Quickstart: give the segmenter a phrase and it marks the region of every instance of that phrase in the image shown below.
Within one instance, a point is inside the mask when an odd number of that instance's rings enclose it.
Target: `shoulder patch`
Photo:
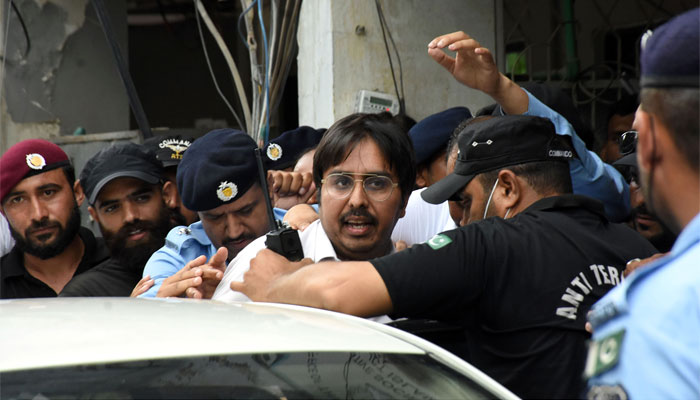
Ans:
[[[437,250],[453,242],[452,241],[448,236],[447,236],[443,234],[437,234],[432,238],[425,243],[430,246],[433,250]]]
[[[624,328],[600,339],[590,343],[588,354],[584,371],[584,377],[589,378],[598,375],[614,367],[619,361],[620,352],[625,333]]]

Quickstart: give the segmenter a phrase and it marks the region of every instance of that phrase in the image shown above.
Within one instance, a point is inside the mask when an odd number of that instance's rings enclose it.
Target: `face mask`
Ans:
[[[487,201],[484,213],[482,219],[485,219],[494,193],[496,188],[499,181],[498,177],[493,186]],[[504,219],[507,219],[509,214],[512,208],[508,208],[504,217]]]

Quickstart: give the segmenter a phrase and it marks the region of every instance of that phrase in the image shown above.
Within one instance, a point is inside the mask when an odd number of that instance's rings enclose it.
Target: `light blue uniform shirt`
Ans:
[[[526,91],[529,99],[528,111],[523,114],[547,118],[554,124],[556,133],[561,135],[570,136],[578,157],[569,162],[573,188],[573,193],[594,198],[602,202],[609,219],[614,222],[620,222],[627,218],[631,210],[629,187],[620,173],[612,166],[603,162],[595,153],[587,149],[584,142],[580,139],[568,121],[562,116],[547,106],[534,96]]]
[[[180,226],[173,228],[166,237],[165,246],[155,252],[149,259],[144,267],[143,276],[149,275],[155,282],[154,286],[138,297],[155,297],[160,287],[165,279],[175,274],[181,269],[190,261],[204,254],[209,259],[216,253],[216,249],[213,245],[203,229],[201,220],[192,224],[188,227]]]
[[[587,363],[587,375],[591,376],[589,380],[589,395],[598,395],[624,392],[632,399],[700,399],[700,213],[686,227],[676,241],[669,255],[637,270],[619,286],[614,289],[595,304],[589,317],[594,333]]]

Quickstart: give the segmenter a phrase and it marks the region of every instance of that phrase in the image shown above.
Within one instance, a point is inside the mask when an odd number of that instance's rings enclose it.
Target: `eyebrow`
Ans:
[[[334,174],[359,175],[374,175],[383,176],[391,178],[391,174],[385,171],[378,171],[360,172],[356,172],[340,170],[334,169],[336,170],[331,170],[327,175]]]
[[[102,201],[97,200],[99,203],[98,208],[103,208],[110,205],[118,203],[125,198],[131,198],[136,197],[143,194],[149,193],[154,191],[154,188],[151,186],[143,185],[125,196],[121,198],[115,199],[110,199]]]

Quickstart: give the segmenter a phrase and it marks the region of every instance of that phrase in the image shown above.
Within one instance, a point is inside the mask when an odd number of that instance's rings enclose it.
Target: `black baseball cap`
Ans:
[[[96,198],[103,187],[112,180],[122,177],[131,177],[139,179],[154,185],[163,179],[163,167],[156,157],[155,153],[149,150],[145,146],[132,143],[115,144],[101,150],[87,161],[80,175],[80,183],[91,205],[95,203]]]
[[[454,172],[429,187],[420,194],[427,203],[439,204],[449,199],[471,181],[476,175],[509,166],[541,161],[558,161],[567,162],[575,156],[569,137],[557,135],[553,124],[548,119],[534,116],[514,115],[491,118],[468,125],[458,136],[458,154]]]
[[[145,140],[143,145],[155,152],[157,158],[162,164],[165,167],[177,166],[183,158],[184,153],[190,146],[194,139],[188,138],[184,138],[179,135],[171,135],[167,136],[155,136]]]

